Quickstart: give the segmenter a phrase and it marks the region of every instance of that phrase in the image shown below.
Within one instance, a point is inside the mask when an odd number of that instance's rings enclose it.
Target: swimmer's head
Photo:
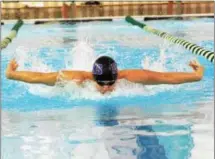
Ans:
[[[106,85],[110,86],[114,84],[117,79],[118,72],[117,67],[117,65],[115,61],[111,58],[107,56],[101,56],[95,61],[93,67],[93,71],[92,71],[94,79],[100,86],[104,86]]]

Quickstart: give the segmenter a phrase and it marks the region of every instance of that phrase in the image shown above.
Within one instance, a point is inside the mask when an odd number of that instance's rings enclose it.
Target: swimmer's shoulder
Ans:
[[[89,80],[93,80],[93,77],[92,72],[83,71],[73,70],[62,70],[58,72],[57,83],[60,86],[64,86],[66,82],[70,81],[74,81],[75,82],[79,85],[81,85],[84,81]]]
[[[85,80],[94,80],[92,73],[92,72],[83,71],[83,75]]]
[[[119,70],[118,73],[118,79],[121,79],[126,78],[127,74],[128,74],[128,70]]]
[[[93,80],[93,77],[92,72],[83,71],[75,70],[63,70],[59,72],[63,75],[63,76],[65,80],[79,79],[82,80]]]
[[[152,71],[147,70],[143,69],[125,69],[127,70],[122,70],[118,71],[118,79],[130,79],[137,78],[145,76],[146,77],[150,74],[152,74]]]

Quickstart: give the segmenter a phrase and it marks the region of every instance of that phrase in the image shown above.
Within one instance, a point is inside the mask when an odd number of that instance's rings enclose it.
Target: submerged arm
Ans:
[[[189,63],[189,65],[193,68],[194,72],[158,72],[146,70],[125,70],[121,71],[121,77],[126,79],[129,81],[138,83],[155,85],[156,84],[179,84],[193,82],[199,81],[202,79],[203,75],[204,69],[200,64],[195,61]]]

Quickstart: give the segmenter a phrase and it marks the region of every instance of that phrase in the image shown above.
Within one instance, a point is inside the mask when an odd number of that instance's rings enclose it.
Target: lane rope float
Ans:
[[[206,59],[213,63],[214,63],[214,52],[207,50],[195,44],[189,42],[183,39],[175,37],[165,32],[158,30],[146,25],[147,24],[141,23],[137,21],[133,18],[131,16],[127,16],[125,19],[127,22],[137,26],[148,32],[152,33],[161,37],[167,40],[176,44],[178,44],[182,46],[186,49],[192,52],[193,54],[198,55],[204,56]]]
[[[16,24],[15,24],[11,30],[10,34],[1,41],[1,46],[0,44],[1,49],[3,49],[7,47],[9,43],[13,42],[12,41],[16,36],[20,28],[23,24],[23,21],[22,20],[18,20]]]

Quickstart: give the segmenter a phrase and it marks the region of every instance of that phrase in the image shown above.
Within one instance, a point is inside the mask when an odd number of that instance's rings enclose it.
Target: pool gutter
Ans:
[[[41,24],[48,23],[59,22],[70,23],[70,22],[74,23],[83,22],[100,21],[107,21],[120,20],[124,20],[125,16],[116,16],[112,17],[94,17],[76,18],[70,18],[64,19],[66,18],[50,19],[25,19],[23,20],[25,24]],[[165,15],[159,16],[161,15],[142,16],[131,16],[137,19],[146,21],[151,20],[158,20],[169,19],[173,19],[182,20],[192,18],[214,18],[214,14],[213,13],[210,13],[206,14],[192,14],[174,15]],[[6,24],[13,24],[18,20],[2,20],[1,23],[1,25]]]

